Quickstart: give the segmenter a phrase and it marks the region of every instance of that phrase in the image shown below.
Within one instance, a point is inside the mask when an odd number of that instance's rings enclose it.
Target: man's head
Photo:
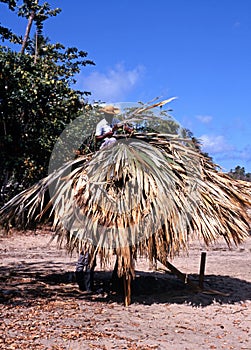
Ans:
[[[107,105],[103,107],[100,110],[100,112],[104,114],[105,119],[109,122],[111,122],[115,115],[118,115],[120,113],[120,109],[112,105]]]

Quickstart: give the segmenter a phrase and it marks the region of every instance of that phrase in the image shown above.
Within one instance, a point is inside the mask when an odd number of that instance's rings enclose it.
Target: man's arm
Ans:
[[[96,140],[98,140],[99,141],[104,139],[108,137],[109,138],[113,136],[113,131],[110,131],[106,133],[101,135],[96,135]]]
[[[100,141],[106,138],[111,138],[113,135],[115,130],[119,129],[118,128],[117,124],[114,124],[111,130],[105,133],[102,132],[102,129],[98,130],[96,130],[96,140],[99,141]]]
[[[126,132],[131,133],[135,130],[134,129],[133,127],[130,127],[126,124],[125,123],[124,127],[123,127]]]

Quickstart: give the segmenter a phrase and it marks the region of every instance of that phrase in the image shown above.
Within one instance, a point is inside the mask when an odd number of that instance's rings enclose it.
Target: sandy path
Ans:
[[[77,256],[69,257],[64,250],[58,250],[55,242],[48,245],[50,234],[49,230],[44,229],[33,232],[20,233],[14,232],[8,237],[0,236],[0,349],[127,349],[173,349],[177,350],[212,349],[251,349],[251,237],[242,245],[229,251],[226,245],[222,243],[214,246],[207,252],[205,287],[220,291],[225,295],[194,293],[174,276],[161,269],[157,272],[149,271],[147,262],[140,258],[136,265],[137,276],[133,286],[133,304],[126,309],[123,305],[123,297],[110,291],[111,265],[105,273],[97,269],[95,275],[96,288],[103,287],[104,293],[90,296],[83,295],[78,289],[73,278],[73,273]],[[191,245],[189,257],[181,256],[175,258],[173,264],[187,274],[192,280],[197,281],[201,251],[206,249],[197,243]]]

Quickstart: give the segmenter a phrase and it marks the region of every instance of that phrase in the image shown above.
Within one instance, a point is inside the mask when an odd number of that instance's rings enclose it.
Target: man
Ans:
[[[114,120],[114,116],[118,114],[120,112],[119,108],[117,108],[111,105],[107,105],[100,110],[104,114],[104,118],[97,124],[95,136],[97,141],[101,141],[102,143],[100,147],[100,149],[101,149],[106,146],[110,145],[116,142],[116,138],[112,136],[114,135],[114,133],[117,129],[117,124],[118,120]]]
[[[95,136],[97,141],[101,141],[102,143],[100,147],[100,149],[101,149],[106,146],[110,145],[116,142],[116,138],[114,136],[115,133],[118,128],[118,124],[120,121],[114,116],[120,113],[120,109],[111,105],[107,105],[100,110],[104,114],[104,118],[97,124]],[[131,133],[133,129],[129,127],[125,124],[123,127],[125,131],[129,132]]]
[[[81,291],[85,291],[87,293],[91,293],[93,290],[93,285],[94,269],[96,264],[94,260],[94,262],[92,267],[90,267],[90,255],[88,251],[83,249],[82,249],[80,253],[79,258],[76,265],[76,269],[75,273],[77,282]]]

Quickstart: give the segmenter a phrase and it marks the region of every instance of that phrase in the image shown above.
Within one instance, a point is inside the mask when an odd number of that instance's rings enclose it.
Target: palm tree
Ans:
[[[93,153],[89,153],[65,164],[59,169],[29,189],[16,196],[0,210],[1,222],[15,220],[16,225],[22,220],[24,213],[27,220],[42,217],[50,208],[54,219],[54,228],[60,241],[64,240],[69,251],[80,248],[84,243],[93,254],[93,259],[98,252],[106,259],[113,254],[117,254],[117,276],[123,276],[125,291],[125,304],[130,305],[130,282],[134,275],[133,261],[138,251],[143,252],[151,259],[157,259],[166,266],[170,266],[168,261],[181,250],[187,250],[189,240],[201,238],[208,245],[222,237],[230,247],[232,241],[237,245],[247,237],[250,227],[246,209],[251,206],[251,184],[232,179],[218,170],[215,164],[195,147],[193,140],[171,135],[156,133],[135,133],[131,135],[118,135],[118,141],[112,146]],[[44,197],[49,188],[52,198],[44,208]],[[134,114],[139,116],[151,107],[138,109]]]

